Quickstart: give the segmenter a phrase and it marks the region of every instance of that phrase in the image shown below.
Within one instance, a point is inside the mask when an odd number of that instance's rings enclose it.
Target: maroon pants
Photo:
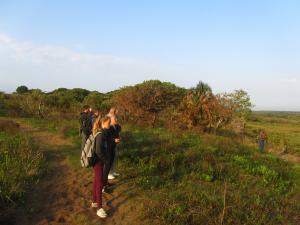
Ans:
[[[102,162],[98,162],[94,165],[93,169],[94,171],[94,175],[93,192],[93,202],[97,203],[98,205],[98,209],[102,208],[102,197],[103,179],[103,164]]]

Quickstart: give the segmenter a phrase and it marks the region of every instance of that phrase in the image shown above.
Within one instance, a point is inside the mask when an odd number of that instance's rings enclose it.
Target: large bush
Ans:
[[[182,97],[184,93],[184,89],[178,87],[173,84],[167,82],[163,82],[156,80],[150,80],[134,86],[130,87],[126,87],[117,92],[113,96],[113,100],[116,105],[123,111],[125,115],[128,115],[136,121],[141,122],[145,122],[153,127],[155,125],[158,119],[158,115],[166,109],[171,107],[175,107],[179,104]]]
[[[190,129],[196,127],[200,128],[205,131],[215,132],[219,129],[228,125],[236,128],[238,123],[239,124],[243,123],[242,127],[244,127],[245,121],[251,112],[252,105],[250,101],[250,98],[246,92],[242,90],[236,91],[232,93],[219,94],[215,95],[209,86],[203,82],[199,82],[199,84],[194,88],[190,89],[188,93],[184,96],[178,108],[175,118],[176,123],[180,123],[181,127],[186,127]]]

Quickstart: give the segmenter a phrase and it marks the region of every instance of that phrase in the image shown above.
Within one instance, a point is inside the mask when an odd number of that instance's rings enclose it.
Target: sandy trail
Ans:
[[[31,225],[35,224],[39,225],[50,224],[84,225],[103,224],[121,225],[132,224],[143,224],[138,221],[139,204],[131,187],[131,180],[121,178],[113,182],[113,185],[110,193],[104,195],[105,208],[110,216],[106,219],[101,219],[96,216],[96,210],[90,207],[93,174],[91,169],[84,169],[73,165],[68,161],[68,156],[76,154],[80,158],[80,150],[75,148],[72,141],[53,133],[34,128],[24,124],[20,124],[20,129],[30,135],[39,143],[40,149],[45,154],[47,166],[47,170],[38,182],[29,191],[24,205],[19,207],[14,214],[11,223],[18,225]]]

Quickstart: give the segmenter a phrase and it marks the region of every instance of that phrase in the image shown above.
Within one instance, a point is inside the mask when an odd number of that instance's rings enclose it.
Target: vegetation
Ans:
[[[300,174],[299,167],[294,167],[268,154],[258,155],[254,149],[246,145],[242,145],[227,138],[207,135],[200,137],[192,132],[178,133],[169,132],[163,129],[144,129],[134,128],[129,126],[123,134],[123,142],[121,156],[121,171],[134,180],[138,192],[142,194],[145,201],[143,215],[149,224],[272,224],[296,224],[300,221],[298,215],[300,204],[296,199],[300,199],[300,192],[299,188]]]
[[[0,204],[1,208],[5,205],[11,205],[23,200],[24,194],[28,185],[33,179],[37,178],[41,171],[41,168],[43,164],[43,157],[41,153],[37,151],[37,147],[31,138],[23,134],[18,132],[14,129],[15,125],[8,121],[0,123]]]
[[[265,128],[269,137],[268,148],[279,148],[286,145],[291,153],[300,152],[299,133],[300,114],[288,113],[251,113],[252,104],[248,95],[243,89],[230,93],[214,94],[209,85],[202,82],[190,89],[180,88],[170,83],[157,81],[146,81],[141,84],[123,88],[106,94],[79,89],[67,89],[61,88],[49,93],[45,93],[37,89],[11,94],[0,93],[1,113],[5,115],[16,115],[19,121],[73,138],[74,142],[79,146],[77,118],[80,106],[88,104],[105,112],[112,106],[117,105],[119,110],[123,127],[119,167],[124,179],[132,181],[135,192],[143,202],[143,207],[139,213],[145,224],[168,224],[172,225],[201,224],[299,224],[300,198],[300,167],[281,160],[270,154],[259,154],[254,143],[260,129]],[[0,151],[1,199],[5,201],[21,198],[24,193],[24,188],[40,171],[42,156],[35,151],[36,147],[31,139],[22,134],[3,131],[0,134]],[[64,153],[72,167],[78,167],[79,152],[69,151]],[[29,165],[28,169],[21,171],[25,164]],[[240,142],[239,137],[244,137],[247,141]],[[20,187],[16,192],[12,187]],[[13,164],[14,157],[19,157]],[[14,154],[21,151],[25,154]],[[14,151],[7,151],[13,147]]]
[[[265,129],[268,135],[268,148],[273,148],[279,151],[284,151],[285,149],[286,153],[291,153],[295,154],[299,156],[300,154],[300,114],[292,112],[256,112],[251,115],[248,121],[247,126],[247,136],[253,139],[257,136],[260,129]]]
[[[199,129],[205,132],[214,132],[240,121],[245,122],[245,118],[251,111],[251,102],[247,93],[242,90],[231,93],[218,94],[214,94],[210,86],[206,83],[200,82],[193,88],[189,89],[185,89],[168,82],[163,82],[156,80],[150,80],[134,86],[125,87],[110,93],[105,94],[95,91],[91,92],[84,89],[76,88],[72,89],[60,88],[48,93],[45,93],[38,89],[29,89],[25,86],[18,87],[16,93],[12,94],[2,94],[0,101],[6,108],[5,113],[9,115],[55,119],[56,117],[71,118],[76,117],[82,105],[87,104],[94,108],[99,108],[105,112],[112,106],[117,105],[125,122],[149,125],[153,127],[158,126],[162,126],[177,128]]]
[[[117,92],[113,97],[113,101],[115,105],[117,105],[120,110],[124,112],[126,119],[131,121],[138,122],[148,121],[151,126],[154,127],[160,114],[170,108],[175,107],[178,105],[185,91],[184,89],[176,87],[175,85],[170,83],[157,81],[146,81],[141,84],[136,85],[132,87],[126,87]]]
[[[146,224],[222,224],[280,224],[297,224],[299,220],[298,213],[300,209],[300,204],[298,200],[300,196],[300,167],[283,161],[269,154],[259,154],[256,148],[238,142],[229,137],[224,137],[206,134],[200,136],[193,131],[171,131],[164,128],[141,128],[129,125],[125,125],[123,130],[120,151],[119,171],[122,171],[123,179],[129,179],[134,186],[134,194],[138,195],[139,199],[143,199],[143,207],[139,214]],[[26,119],[25,121],[37,127],[45,127],[54,132],[64,132],[64,127],[70,127],[64,134],[78,139],[76,135],[76,121],[60,121],[60,123],[43,121],[43,120]],[[79,167],[77,154],[69,152],[68,158],[72,166]]]

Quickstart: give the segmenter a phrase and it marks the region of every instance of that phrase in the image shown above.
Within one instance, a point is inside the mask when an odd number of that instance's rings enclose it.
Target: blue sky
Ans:
[[[39,88],[48,91],[58,87],[81,87],[105,92],[122,86],[136,83],[148,79],[158,79],[173,82],[180,86],[191,87],[201,80],[209,83],[216,92],[226,92],[242,88],[248,91],[257,109],[276,110],[300,110],[300,30],[300,2],[295,0],[265,0],[241,1],[237,0],[185,1],[37,1],[7,1],[0,1],[0,90],[10,92],[18,85],[24,84],[32,88]]]

